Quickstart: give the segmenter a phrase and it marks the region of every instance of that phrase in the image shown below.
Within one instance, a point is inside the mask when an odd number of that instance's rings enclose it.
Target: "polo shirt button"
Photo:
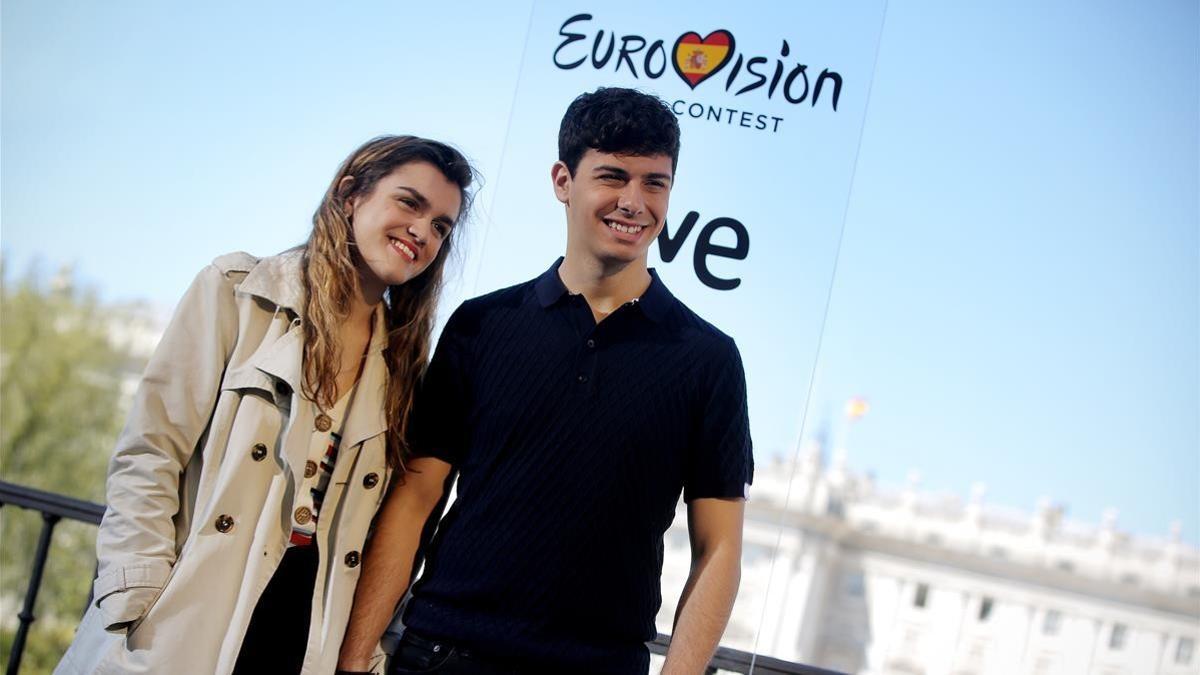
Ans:
[[[291,396],[291,388],[286,382],[280,381],[276,381],[275,386],[275,391],[281,396]]]
[[[314,476],[317,472],[318,467],[315,461],[310,460],[306,461],[304,474],[305,478],[310,478]]]
[[[257,462],[265,459],[267,452],[267,447],[262,443],[257,443],[252,447],[251,454],[252,459]]]
[[[578,382],[583,383],[587,383],[588,379],[587,375],[581,374],[577,377]]]
[[[217,517],[214,524],[217,531],[221,533],[227,533],[234,527],[234,519],[230,516],[226,514],[222,514]]]
[[[348,567],[353,568],[358,566],[360,561],[360,555],[358,551],[352,551],[347,553],[344,559],[345,565]]]
[[[595,348],[596,344],[594,339],[588,339],[586,342],[586,346],[589,348]]]
[[[367,489],[371,489],[375,487],[378,483],[379,478],[377,473],[369,473],[364,477],[363,482],[363,486]]]
[[[332,426],[332,419],[327,415],[323,413],[317,415],[315,422],[316,430],[323,432],[328,432]]]
[[[295,521],[301,525],[304,525],[310,522],[312,518],[312,511],[307,507],[303,506],[295,510],[294,515]]]

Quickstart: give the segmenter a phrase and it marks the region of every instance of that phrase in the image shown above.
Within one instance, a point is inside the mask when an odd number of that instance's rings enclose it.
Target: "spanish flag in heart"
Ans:
[[[729,31],[720,28],[702,39],[697,32],[686,32],[675,41],[673,66],[682,79],[693,89],[721,69],[734,54],[734,37]]]

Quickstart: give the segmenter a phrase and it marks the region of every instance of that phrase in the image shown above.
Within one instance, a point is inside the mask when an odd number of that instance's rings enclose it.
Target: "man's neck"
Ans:
[[[559,277],[570,292],[583,294],[598,321],[626,302],[640,297],[647,289],[651,282],[645,258],[619,266],[612,266],[590,257],[574,256],[569,251],[558,269]]]

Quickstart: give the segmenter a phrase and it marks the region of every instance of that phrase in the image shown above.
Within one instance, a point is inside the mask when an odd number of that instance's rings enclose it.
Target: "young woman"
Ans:
[[[97,537],[99,568],[94,601],[57,673],[333,673],[358,576],[360,557],[370,523],[394,474],[404,471],[406,422],[416,382],[425,367],[444,266],[468,204],[473,171],[460,152],[435,141],[402,136],[376,138],[355,151],[340,167],[314,217],[312,233],[304,246],[261,260],[242,253],[223,256],[201,271],[181,302],[149,364],[111,462],[107,488],[108,508]]]

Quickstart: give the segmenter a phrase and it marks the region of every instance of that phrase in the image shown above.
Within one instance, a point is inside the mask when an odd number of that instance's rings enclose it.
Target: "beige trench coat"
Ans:
[[[233,669],[252,611],[283,556],[290,533],[293,502],[302,480],[316,410],[301,398],[302,356],[300,254],[294,251],[260,261],[242,252],[223,256],[200,272],[181,302],[147,368],[108,470],[107,510],[97,536],[99,568],[94,600],[56,673],[168,673],[227,674]],[[390,480],[386,468],[383,399],[388,374],[382,353],[387,340],[380,311],[355,397],[345,422],[342,445],[315,534],[320,553],[303,673],[333,673],[360,569],[358,564],[370,524]]]

